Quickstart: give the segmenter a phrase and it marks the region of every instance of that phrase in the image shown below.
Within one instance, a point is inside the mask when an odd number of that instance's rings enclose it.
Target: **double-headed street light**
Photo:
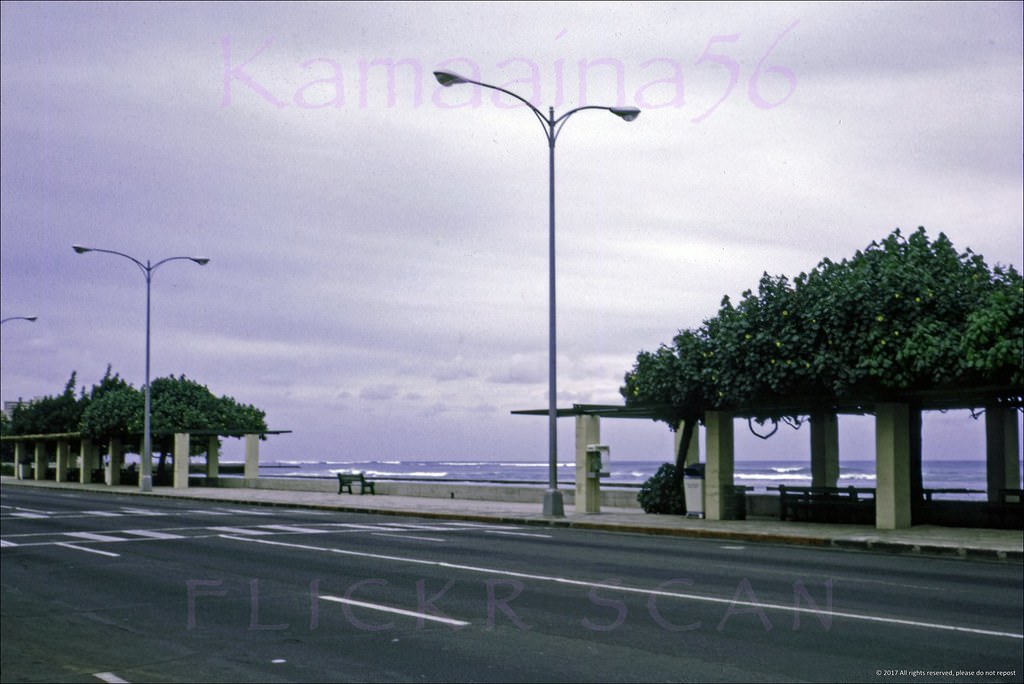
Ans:
[[[187,260],[203,266],[209,262],[208,258],[180,256],[166,258],[152,264],[148,260],[144,263],[129,255],[113,250],[85,247],[78,245],[73,245],[74,251],[79,254],[90,252],[98,252],[117,255],[126,258],[136,264],[142,272],[146,282],[146,332],[145,355],[145,386],[144,431],[142,460],[139,477],[139,487],[141,491],[152,491],[152,465],[150,369],[150,295],[153,272],[162,265],[168,262],[178,260]]]
[[[0,320],[0,324],[6,323],[6,322],[14,320],[25,320],[31,322],[37,321],[38,316],[13,316]]]
[[[557,138],[568,118],[577,112],[588,109],[606,110],[627,121],[632,121],[640,115],[640,109],[633,107],[583,106],[572,109],[556,118],[551,106],[547,118],[529,101],[515,93],[500,87],[466,78],[455,73],[446,71],[434,71],[435,78],[444,87],[460,84],[472,84],[504,93],[526,105],[541,123],[549,145],[549,411],[549,488],[544,497],[543,515],[564,517],[563,499],[557,484],[557,416],[556,393],[556,337],[555,256],[555,192],[554,188],[555,146]]]

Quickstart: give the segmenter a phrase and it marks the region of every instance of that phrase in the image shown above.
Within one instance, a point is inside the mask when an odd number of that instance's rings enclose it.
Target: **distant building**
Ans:
[[[20,405],[32,403],[35,399],[27,401],[22,400],[14,401],[3,401],[3,414],[10,420],[13,416],[14,409]]]

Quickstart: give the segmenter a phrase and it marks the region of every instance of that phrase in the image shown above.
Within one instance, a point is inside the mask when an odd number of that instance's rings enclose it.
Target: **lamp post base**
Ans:
[[[543,503],[543,515],[549,517],[565,517],[563,500],[563,496],[561,491],[557,489],[550,489],[545,492]]]
[[[152,477],[149,475],[140,475],[139,482],[139,487],[140,491],[144,492],[148,492],[152,491]]]

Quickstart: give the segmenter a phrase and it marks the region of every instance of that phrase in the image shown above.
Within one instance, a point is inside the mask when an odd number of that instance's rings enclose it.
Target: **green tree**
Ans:
[[[111,437],[125,439],[132,435],[143,432],[144,398],[142,393],[128,385],[121,387],[107,389],[91,400],[84,411],[78,428],[83,436],[93,439],[98,445],[105,445]]]
[[[153,450],[159,454],[157,474],[164,472],[167,454],[171,451],[174,433],[195,431],[252,432],[257,433],[266,431],[265,412],[251,405],[241,404],[229,396],[217,397],[205,386],[182,375],[155,379],[151,386],[151,429],[154,435]],[[135,389],[116,376],[110,376],[110,370],[100,384],[95,387],[89,405],[84,412],[80,426],[82,434],[102,443],[112,437],[138,436],[144,429],[144,392]],[[203,453],[207,445],[197,440],[190,446],[193,454]]]
[[[159,378],[153,382],[151,391],[152,411],[152,425],[154,431],[214,430],[262,432],[267,429],[264,412],[250,405],[241,404],[231,397],[225,396],[217,397],[205,386],[182,375],[178,377]]]
[[[108,364],[105,374],[98,384],[93,385],[88,394],[87,398],[89,401],[98,399],[108,392],[126,389],[131,389],[131,385],[120,377],[120,376],[112,371],[112,366]]]
[[[72,372],[63,392],[57,395],[44,397],[28,402],[20,401],[13,410],[10,429],[13,435],[61,433],[76,431],[84,405],[75,395],[76,379],[76,372]]]
[[[5,461],[13,461],[14,451],[14,445],[3,441],[0,445],[0,460]],[[11,423],[5,412],[0,412],[0,436],[7,436],[13,434],[11,430]]]
[[[813,271],[793,277],[763,275],[756,293],[748,289],[736,305],[724,297],[718,315],[694,330],[683,331],[655,353],[641,351],[621,390],[628,406],[658,406],[658,418],[676,429],[679,413],[698,415],[708,408],[761,410],[761,419],[783,417],[785,402],[819,403],[851,398],[876,399],[924,390],[956,392],[973,389],[1024,385],[1024,281],[1012,267],[989,268],[982,257],[968,250],[960,254],[944,234],[931,241],[922,227],[905,238],[899,230],[838,263],[825,258]]]

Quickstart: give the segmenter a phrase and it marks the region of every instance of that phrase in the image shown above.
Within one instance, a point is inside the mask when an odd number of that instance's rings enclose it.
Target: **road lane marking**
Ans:
[[[127,530],[120,531],[126,534],[131,534],[146,538],[160,540],[181,539],[186,538],[181,535],[151,530],[135,529]]]
[[[30,508],[16,506],[0,505],[0,509],[1,508],[11,509],[15,511],[21,511],[40,514],[43,515],[50,515],[54,512]]]
[[[18,546],[16,543],[8,541],[9,540],[0,540],[0,548],[5,548]]]
[[[405,525],[393,523],[375,523],[371,524],[349,523],[332,523],[327,525],[332,528],[341,528],[354,531],[371,531],[387,530],[399,532],[420,531],[448,532],[452,531],[451,528],[447,528],[434,525]]]
[[[123,541],[123,538],[113,536],[109,535],[90,532],[64,532],[63,535],[90,541],[107,542],[114,542]]]
[[[42,519],[49,518],[49,515],[31,512],[15,512],[10,514],[11,517],[14,517],[26,519]]]
[[[94,673],[93,676],[98,679],[109,684],[130,684],[127,680],[123,679],[111,672],[101,672],[99,673]]]
[[[122,517],[126,514],[120,511],[98,510],[88,510],[80,512],[83,514],[101,517]]]
[[[122,507],[122,511],[127,514],[143,516],[159,517],[168,515],[168,513],[151,509],[140,508]]]
[[[421,541],[428,541],[442,543],[446,543],[448,540],[442,538],[421,536],[406,534],[401,534],[381,532],[373,532],[370,536],[376,536],[396,538],[409,539]]]
[[[225,511],[234,514],[258,516],[273,516],[277,514],[272,512],[243,509],[218,508],[218,510]]]
[[[548,539],[552,538],[552,535],[547,534],[515,532],[499,530],[484,530],[488,534],[492,534],[512,536],[523,537],[544,538]]]
[[[233,527],[221,526],[209,527],[206,529],[218,532],[226,532],[232,534],[238,534],[256,536],[262,536],[274,534],[274,532],[266,530],[260,529]]]
[[[112,557],[120,557],[120,554],[76,545],[71,543],[63,542],[59,542],[55,545],[66,548]]]
[[[319,598],[323,600],[370,609],[382,612],[391,613],[410,617],[414,617],[420,620],[428,620],[459,627],[469,626],[471,623],[466,621],[443,617],[421,612],[416,612],[384,605],[360,601],[329,595],[320,595]]]
[[[325,532],[325,530],[305,527],[286,525],[264,525],[258,526],[264,529],[268,529],[277,532],[311,534],[321,534]]]
[[[365,552],[262,539],[256,539],[223,535],[223,538],[246,542],[270,545],[370,559],[422,565],[478,573],[494,574],[571,586],[576,586],[652,596],[660,596],[700,602],[806,614],[830,618],[840,618],[885,624],[1024,640],[1024,634],[991,630],[864,614],[834,611],[780,604],[765,603],[646,588],[544,575],[440,561]]]
[[[445,522],[439,523],[447,527],[455,527],[461,529],[519,529],[514,525],[497,525],[484,522],[457,522]]]

